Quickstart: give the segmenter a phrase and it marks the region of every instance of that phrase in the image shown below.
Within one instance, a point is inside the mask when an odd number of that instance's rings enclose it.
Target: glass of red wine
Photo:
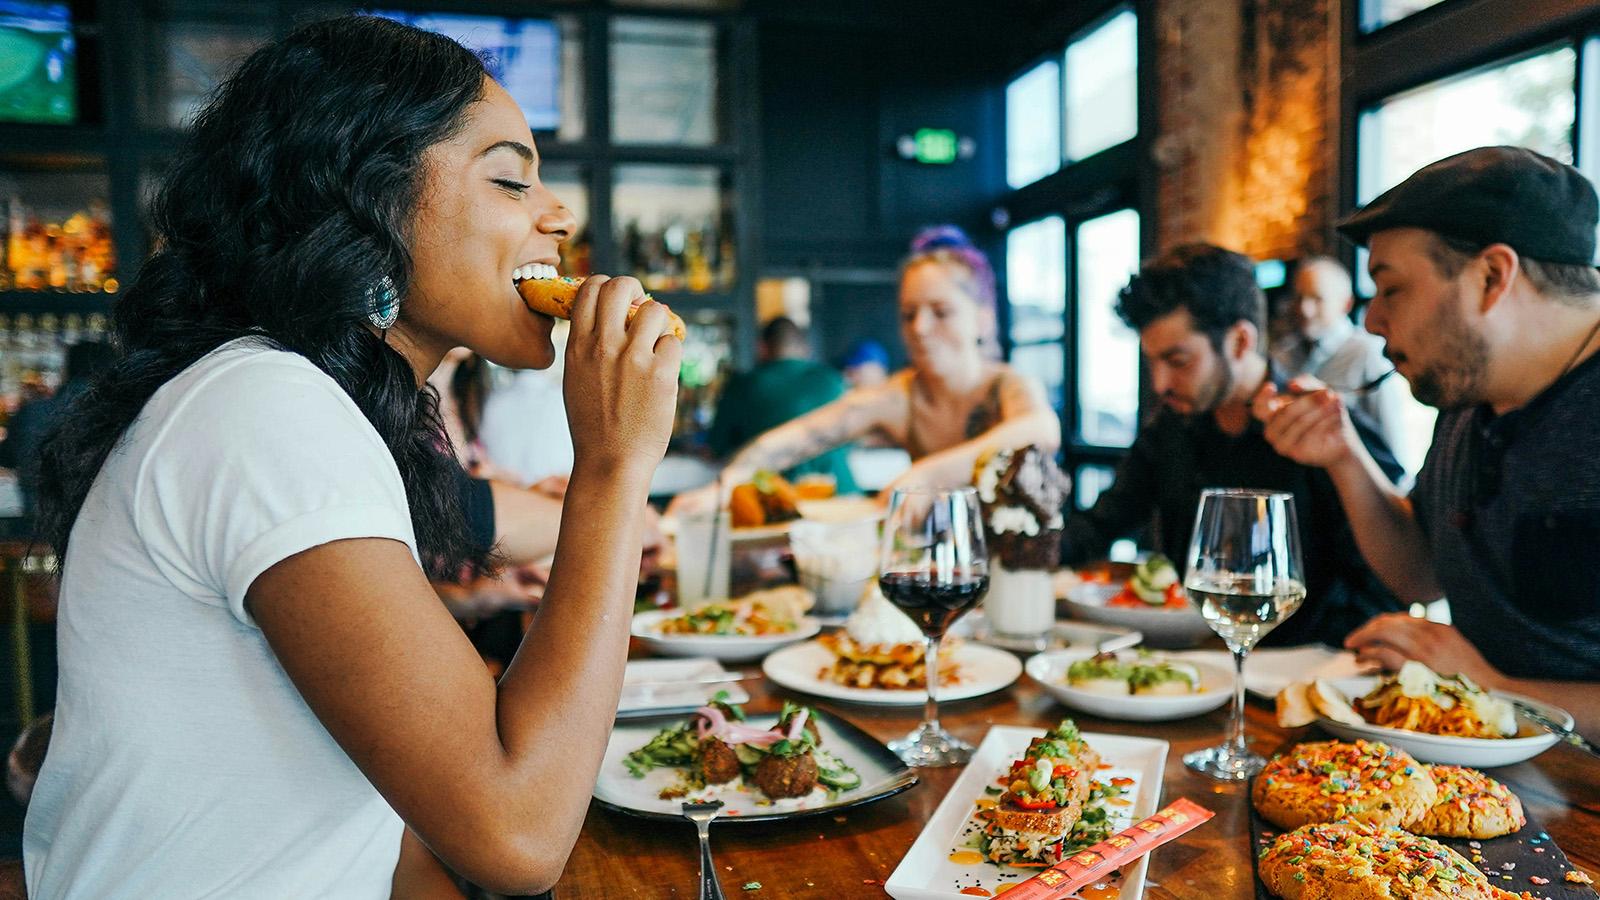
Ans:
[[[941,639],[953,622],[978,605],[990,584],[980,505],[975,491],[970,488],[947,490],[908,488],[894,491],[884,531],[880,562],[880,587],[885,597],[915,621],[925,636],[926,709],[924,722],[907,736],[888,745],[907,765],[925,767],[965,764],[975,748],[941,728],[937,715],[938,660]]]

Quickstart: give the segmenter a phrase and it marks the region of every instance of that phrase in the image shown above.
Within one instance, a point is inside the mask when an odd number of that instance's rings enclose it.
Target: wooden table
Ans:
[[[785,822],[713,826],[713,849],[724,891],[730,898],[867,898],[887,896],[881,888],[962,770],[956,767],[918,771],[922,782],[903,794],[842,813]],[[1071,713],[1024,676],[1010,688],[987,697],[941,705],[941,720],[948,729],[976,746],[990,725],[1052,726],[1069,713],[1084,730],[1165,738],[1170,744],[1162,800],[1189,797],[1216,812],[1214,820],[1154,852],[1145,897],[1217,900],[1253,897],[1246,787],[1220,784],[1186,769],[1180,758],[1187,752],[1221,742],[1227,725],[1228,706],[1201,717],[1165,723],[1125,723]],[[605,810],[594,804],[556,892],[558,900],[625,897],[697,897],[698,860],[692,824],[658,823]],[[1600,878],[1600,760],[1560,744],[1533,760],[1491,772],[1511,787],[1575,865]],[[785,698],[798,699],[847,719],[883,741],[901,737],[919,722],[921,706],[888,709],[837,703],[788,692],[758,677],[743,683],[753,699],[745,707],[751,713],[776,712]],[[1316,731],[1280,729],[1268,705],[1251,700],[1246,708],[1252,748],[1264,754]],[[740,887],[751,880],[763,884],[761,891],[745,893]]]

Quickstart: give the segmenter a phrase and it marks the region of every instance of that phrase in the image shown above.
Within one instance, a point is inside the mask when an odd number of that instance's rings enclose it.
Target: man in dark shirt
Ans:
[[[723,391],[708,434],[708,445],[717,456],[727,456],[761,434],[839,398],[847,387],[840,372],[810,359],[810,347],[804,330],[787,317],[776,317],[762,329],[760,363],[754,370],[731,377]],[[838,493],[853,493],[857,490],[848,465],[849,446],[837,447],[783,472],[790,480],[810,473],[833,476]]]
[[[1348,644],[1364,658],[1394,669],[1411,658],[1443,673],[1460,672],[1488,687],[1528,694],[1568,707],[1587,730],[1600,725],[1600,538],[1600,274],[1592,267],[1599,205],[1593,188],[1576,169],[1520,147],[1475,149],[1427,166],[1339,225],[1344,235],[1371,248],[1369,268],[1377,287],[1366,326],[1388,341],[1387,353],[1419,399],[1441,409],[1431,450],[1409,498],[1375,475],[1337,396],[1303,383],[1289,397],[1264,390],[1254,408],[1280,452],[1329,471],[1351,516],[1361,547],[1377,572],[1405,600],[1450,599],[1453,627],[1399,616],[1382,616],[1352,634]]]
[[[1063,538],[1064,561],[1078,562],[1103,555],[1114,540],[1153,522],[1156,547],[1183,566],[1201,491],[1207,487],[1248,487],[1292,492],[1303,546],[1307,599],[1300,610],[1267,636],[1268,643],[1341,642],[1349,632],[1377,614],[1400,608],[1362,560],[1333,485],[1326,473],[1280,456],[1264,438],[1262,425],[1250,416],[1250,400],[1265,382],[1284,383],[1263,352],[1265,301],[1247,257],[1209,244],[1182,245],[1146,265],[1122,292],[1116,312],[1138,333],[1153,389],[1163,406],[1144,426],[1114,480],[1090,510],[1068,517]],[[1393,478],[1402,471],[1375,430],[1362,423],[1362,437]]]

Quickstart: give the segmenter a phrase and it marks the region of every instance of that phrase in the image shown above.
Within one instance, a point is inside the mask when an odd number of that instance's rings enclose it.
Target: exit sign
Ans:
[[[958,157],[958,137],[954,131],[946,129],[923,128],[916,131],[913,136],[914,146],[913,158],[918,162],[929,164],[949,164],[955,162]]]

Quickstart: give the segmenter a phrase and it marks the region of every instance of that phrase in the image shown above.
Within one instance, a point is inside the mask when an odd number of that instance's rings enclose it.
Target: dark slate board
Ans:
[[[1535,897],[1553,900],[1596,900],[1600,895],[1590,886],[1565,882],[1564,875],[1572,866],[1562,851],[1530,815],[1524,827],[1514,834],[1494,839],[1471,841],[1467,839],[1435,838],[1472,862],[1490,878],[1491,883],[1513,894],[1529,892]],[[1257,900],[1274,900],[1254,868],[1261,852],[1282,830],[1257,815],[1252,803],[1250,816],[1251,830],[1251,859]],[[1549,884],[1539,885],[1529,880],[1531,875],[1549,879]],[[1506,863],[1514,864],[1514,869],[1507,871],[1501,868]]]

